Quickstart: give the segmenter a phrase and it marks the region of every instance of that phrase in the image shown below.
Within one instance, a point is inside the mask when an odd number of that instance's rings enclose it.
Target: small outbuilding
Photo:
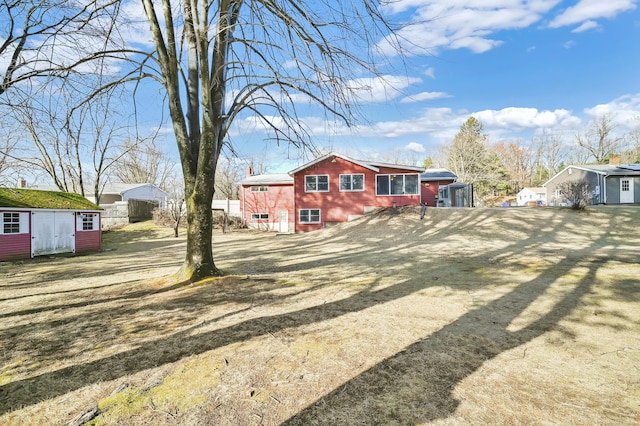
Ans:
[[[437,202],[439,197],[439,188],[448,185],[457,181],[457,175],[447,169],[441,168],[430,168],[425,170],[420,176],[421,186],[421,198],[422,202],[430,206],[438,206]]]
[[[0,261],[29,258],[48,254],[89,252],[101,250],[101,208],[80,195],[62,192],[7,188],[0,188],[0,217],[2,221],[0,229]]]

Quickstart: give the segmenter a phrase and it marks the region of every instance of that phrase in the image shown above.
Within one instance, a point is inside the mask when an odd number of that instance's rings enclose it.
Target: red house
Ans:
[[[457,176],[449,170],[442,168],[431,168],[425,170],[421,175],[421,196],[422,202],[426,202],[428,206],[434,207],[438,206],[437,200],[439,187],[448,185],[457,181]]]
[[[27,258],[42,255],[70,252],[75,253],[101,250],[101,208],[79,195],[70,193],[8,188],[0,188],[0,217],[2,221],[0,229],[0,261]]]
[[[249,228],[283,232],[293,232],[295,215],[294,204],[294,179],[287,174],[266,174],[262,175],[250,175],[240,182],[240,206],[244,222]]]
[[[304,232],[316,230],[336,223],[345,222],[358,217],[376,208],[412,205],[419,205],[421,200],[420,185],[420,174],[424,169],[420,167],[394,165],[376,162],[355,160],[336,153],[331,153],[314,160],[290,172],[294,182],[295,232]]]

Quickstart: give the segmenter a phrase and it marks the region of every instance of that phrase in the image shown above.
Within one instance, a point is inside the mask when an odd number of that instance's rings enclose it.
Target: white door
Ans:
[[[278,232],[285,233],[289,232],[288,231],[288,211],[280,211],[279,213]]]
[[[34,212],[32,215],[32,256],[69,252],[75,252],[75,212]]]
[[[633,178],[621,178],[620,183],[620,204],[627,203],[634,203],[634,182]]]

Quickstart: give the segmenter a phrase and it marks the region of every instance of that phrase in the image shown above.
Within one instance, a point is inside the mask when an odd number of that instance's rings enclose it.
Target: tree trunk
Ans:
[[[213,198],[195,191],[186,201],[187,207],[187,248],[185,260],[179,275],[184,278],[192,281],[196,281],[211,276],[218,276],[223,274],[215,265],[213,257],[212,244],[212,226],[213,222],[211,206],[211,199]]]

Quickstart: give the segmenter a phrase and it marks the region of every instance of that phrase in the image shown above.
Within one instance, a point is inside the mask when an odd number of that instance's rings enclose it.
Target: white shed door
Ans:
[[[288,221],[288,211],[284,210],[279,212],[279,221],[278,232],[285,233],[287,233],[289,224]]]
[[[622,178],[620,181],[620,204],[627,203],[634,203],[634,183],[633,178]]]
[[[72,212],[34,212],[32,215],[32,256],[69,252],[75,252],[75,214]]]

